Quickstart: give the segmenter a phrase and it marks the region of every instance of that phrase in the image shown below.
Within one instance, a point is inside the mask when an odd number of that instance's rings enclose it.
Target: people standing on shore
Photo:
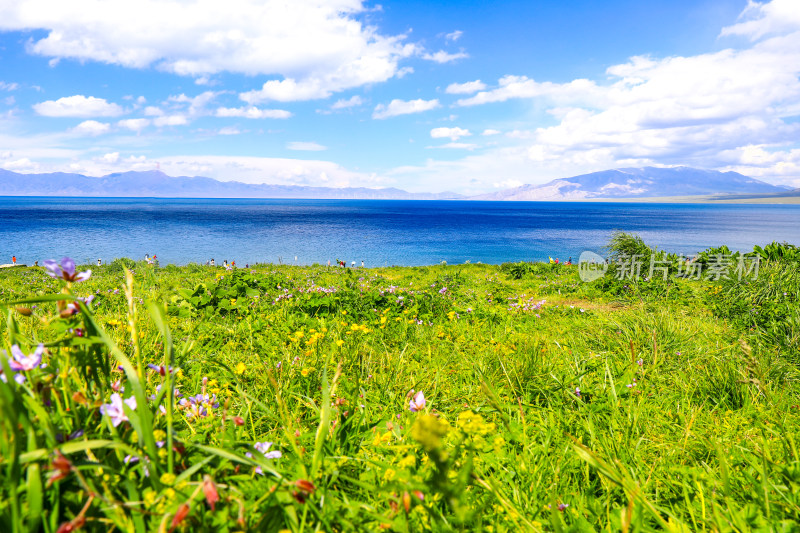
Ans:
[[[97,262],[97,266],[101,266],[102,262],[100,258],[98,258]]]
[[[361,267],[364,268],[365,264],[363,259],[361,262]]]
[[[13,257],[12,255],[12,261],[13,265],[17,266],[16,265],[17,261],[15,254]]]

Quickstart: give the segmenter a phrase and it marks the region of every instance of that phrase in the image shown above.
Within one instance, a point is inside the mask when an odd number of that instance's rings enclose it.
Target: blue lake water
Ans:
[[[0,197],[0,263],[10,262],[12,254],[25,263],[68,255],[81,262],[109,261],[117,257],[142,258],[155,253],[162,264],[233,260],[239,265],[260,262],[306,264],[332,262],[337,258],[370,266],[476,262],[499,263],[509,261],[577,258],[584,249],[600,252],[614,229],[640,234],[647,243],[669,251],[688,254],[722,244],[745,252],[774,240],[800,244],[800,205],[734,205],[518,202],[213,199],[80,198]]]

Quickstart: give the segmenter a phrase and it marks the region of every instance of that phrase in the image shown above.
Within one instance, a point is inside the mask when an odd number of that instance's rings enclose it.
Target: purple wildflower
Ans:
[[[60,264],[53,260],[44,260],[43,265],[47,271],[48,275],[56,279],[61,278],[69,282],[78,282],[87,280],[91,275],[91,270],[79,273],[75,271],[76,266],[74,260],[68,257],[61,258]]]
[[[114,427],[117,427],[121,422],[130,420],[124,411],[123,404],[127,404],[130,409],[134,410],[137,406],[136,400],[133,396],[123,401],[120,395],[116,393],[111,395],[109,404],[105,404],[100,407],[101,413],[110,417]]]
[[[426,400],[424,395],[422,391],[418,391],[413,397],[410,401],[410,407],[411,412],[417,412],[425,408],[426,404]]]
[[[273,444],[272,442],[268,442],[258,442],[254,444],[254,448],[265,456],[266,459],[276,459],[282,457],[282,453],[278,450],[269,451],[269,449]]]
[[[14,380],[19,384],[21,384],[26,380],[25,376],[21,373],[16,373],[14,376]],[[0,381],[7,383],[7,379],[4,373],[2,368],[0,368]]]
[[[11,347],[12,356],[9,360],[9,367],[16,372],[25,371],[29,371],[40,366],[44,349],[44,345],[40,343],[35,351],[27,357],[16,344]]]

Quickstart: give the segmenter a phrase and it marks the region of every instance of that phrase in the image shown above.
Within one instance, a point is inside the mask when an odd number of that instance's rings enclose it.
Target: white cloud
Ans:
[[[144,111],[145,116],[162,116],[164,115],[164,111],[159,108],[155,106],[147,106]]]
[[[322,145],[315,142],[301,142],[297,141],[287,143],[286,148],[290,150],[301,151],[322,151],[327,150],[327,147]]]
[[[220,93],[213,91],[206,91],[195,96],[190,97],[183,93],[179,95],[173,95],[168,97],[168,101],[172,102],[189,104],[190,107],[203,107],[215,98]]]
[[[467,53],[462,52],[454,53],[449,53],[441,50],[434,53],[426,53],[422,54],[422,59],[433,61],[441,64],[451,62],[460,59],[470,57]]]
[[[6,161],[0,162],[0,167],[10,171],[19,172],[34,172],[40,169],[38,164],[34,162],[27,158],[22,158],[12,161]]]
[[[405,101],[398,99],[394,99],[388,105],[378,104],[374,110],[372,116],[375,119],[382,119],[402,115],[422,112],[434,109],[440,107],[438,99],[428,100],[418,99],[409,101]]]
[[[217,83],[216,81],[212,79],[208,76],[202,76],[194,79],[194,83],[197,85],[203,86],[207,86],[216,85]]]
[[[449,128],[445,127],[439,127],[431,130],[429,135],[433,138],[449,138],[453,141],[455,141],[461,137],[472,135],[469,130],[458,127]]]
[[[477,144],[469,143],[454,142],[451,142],[440,145],[434,146],[429,146],[426,148],[435,148],[454,149],[458,149],[473,150],[479,146]]]
[[[162,116],[158,117],[153,120],[154,125],[158,127],[167,126],[176,126],[185,125],[189,123],[186,117],[182,115],[170,115],[168,116]]]
[[[104,155],[101,159],[105,162],[110,164],[114,164],[118,162],[120,156],[119,152],[115,152],[111,153],[108,153]]]
[[[293,115],[289,111],[277,109],[262,109],[252,106],[248,107],[232,108],[226,108],[222,107],[217,109],[215,115],[218,117],[239,117],[253,119],[264,119],[268,118],[275,119],[284,119],[289,118]]]
[[[225,127],[221,128],[218,132],[219,135],[237,135],[242,133],[238,128],[228,126],[230,127]]]
[[[120,106],[114,103],[109,103],[105,99],[80,95],[75,95],[68,97],[63,97],[54,101],[47,101],[35,104],[33,108],[39,115],[51,117],[74,117],[78,118],[99,117],[114,117],[122,114],[123,110]]]
[[[11,91],[15,90],[19,87],[17,83],[11,83],[0,80],[0,90],[9,91]]]
[[[330,106],[332,110],[337,110],[360,106],[364,103],[363,99],[359,95],[355,95],[348,99],[340,99]]]
[[[380,175],[352,171],[330,161],[256,157],[176,155],[151,159],[144,156],[127,156],[112,164],[99,158],[76,160],[69,170],[93,176],[100,176],[115,172],[134,170],[152,170],[158,164],[163,172],[172,176],[204,176],[223,181],[237,181],[254,184],[265,183],[288,185],[320,186],[320,182],[332,187],[370,187],[385,186],[393,183]],[[66,170],[63,168],[37,165],[37,169],[42,171]],[[28,160],[27,165],[36,165]]]
[[[261,89],[242,93],[238,96],[247,103],[254,104],[270,100],[283,102],[300,101],[327,98],[332,94],[332,88],[317,78],[299,82],[293,79],[290,78],[282,80],[272,80],[264,83]]]
[[[463,35],[463,31],[459,30],[456,30],[452,32],[445,35],[446,40],[456,41]]]
[[[494,129],[485,129],[482,133],[483,136],[490,136],[497,135],[501,133],[501,131]]]
[[[797,31],[800,27],[800,8],[796,0],[773,0],[769,2],[757,3],[749,0],[748,5],[739,17],[740,22],[722,29],[721,36],[739,35],[748,37],[752,40],[756,40],[766,35]]]
[[[545,97],[549,97],[556,101],[572,101],[576,99],[581,99],[585,101],[596,99],[602,91],[597,86],[595,82],[584,79],[578,79],[566,84],[561,84],[549,82],[538,82],[525,76],[508,75],[499,80],[498,87],[489,91],[481,91],[472,97],[458,100],[455,105],[460,106],[469,106],[506,101],[510,99]]]
[[[76,134],[81,135],[97,136],[106,133],[110,131],[110,125],[106,123],[102,123],[94,120],[87,120],[82,122],[70,131]]]
[[[0,8],[0,30],[19,31],[44,30],[45,36],[31,39],[28,49],[32,53],[48,57],[101,62],[132,68],[153,67],[180,75],[192,76],[204,82],[212,75],[225,71],[254,76],[280,76],[288,83],[304,88],[294,99],[310,98],[366,84],[386,81],[397,73],[399,60],[419,52],[416,45],[404,43],[405,35],[389,36],[380,34],[376,28],[362,23],[358,17],[367,11],[361,0],[296,0],[290,3],[279,0],[232,0],[222,3],[205,0],[141,0],[136,2],[77,0],[67,3],[56,0],[29,0],[25,2],[4,2]],[[266,85],[262,93],[248,93],[245,102],[256,103],[280,95],[285,101],[293,95],[284,86]]]
[[[460,83],[453,83],[448,86],[445,91],[448,94],[471,94],[486,89],[486,84],[485,84],[479,80],[476,80],[459,84]]]
[[[151,121],[149,119],[141,118],[136,119],[126,119],[118,121],[117,125],[123,128],[133,131],[139,132],[148,126],[149,126]]]

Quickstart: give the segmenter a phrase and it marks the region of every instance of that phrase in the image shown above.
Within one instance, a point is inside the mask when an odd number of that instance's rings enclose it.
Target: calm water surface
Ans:
[[[84,262],[108,261],[118,257],[142,258],[145,253],[157,255],[162,264],[234,260],[240,265],[257,262],[288,263],[321,263],[338,258],[372,266],[476,262],[495,263],[524,260],[545,260],[550,256],[576,260],[584,249],[600,252],[614,229],[638,233],[647,243],[669,251],[689,254],[721,243],[744,252],[774,240],[800,244],[800,205],[732,205],[518,202],[213,199],[72,198],[0,197],[0,263],[9,262],[13,253],[24,263],[67,255]]]

